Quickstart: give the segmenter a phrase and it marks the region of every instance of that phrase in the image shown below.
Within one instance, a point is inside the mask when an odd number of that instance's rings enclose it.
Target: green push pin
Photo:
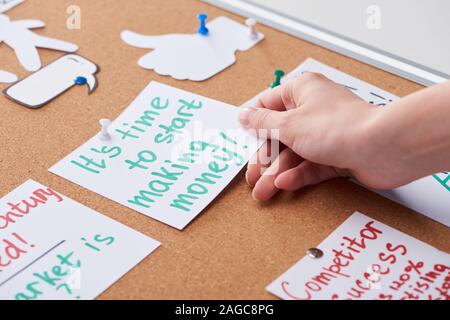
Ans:
[[[280,85],[281,83],[281,79],[285,74],[285,72],[281,70],[275,70],[274,73],[275,77],[275,81],[271,84],[271,88],[274,88]]]

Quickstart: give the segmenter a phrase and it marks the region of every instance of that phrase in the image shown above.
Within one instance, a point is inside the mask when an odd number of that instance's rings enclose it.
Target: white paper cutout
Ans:
[[[26,0],[0,0],[0,13],[3,13],[8,11],[14,7],[24,2]]]
[[[3,14],[0,14],[0,42],[3,42],[14,50],[17,58],[27,71],[35,71],[41,68],[41,60],[37,48],[44,48],[66,52],[74,52],[78,50],[78,48],[75,44],[39,35],[28,29],[43,28],[46,24],[39,20],[23,20],[11,21],[9,17]]]
[[[9,10],[23,2],[25,1],[23,0],[0,0],[0,14],[5,12]],[[16,75],[6,71],[0,70],[0,83],[11,83],[17,81],[17,77]]]
[[[75,79],[80,76],[86,78],[90,94],[97,87],[97,81],[95,75],[98,71],[98,66],[94,63],[81,56],[72,54],[68,54],[58,59],[24,79],[16,83],[4,90],[5,95],[10,99],[29,108],[38,108],[43,106],[75,85]]]
[[[93,299],[110,286],[159,246],[159,242],[113,220],[63,195],[36,182],[29,180],[4,197],[0,201],[0,299],[10,300],[27,298],[39,300],[48,299],[64,300]]]
[[[16,75],[6,71],[0,70],[0,83],[11,83],[17,81],[17,77]]]
[[[240,109],[211,99],[155,82],[151,82],[121,115],[108,126],[109,139],[102,139],[101,132],[52,167],[49,171],[134,210],[181,230],[187,226],[232,180],[261,145],[254,135],[241,128],[238,119]],[[166,106],[163,108],[154,108],[153,104]],[[221,172],[213,172],[221,167]]]
[[[313,259],[307,256],[302,259],[266,288],[268,291],[283,299],[290,300],[349,299],[358,300],[370,300],[375,299],[384,300],[417,299],[423,300],[432,299],[449,300],[448,290],[450,267],[450,255],[412,237],[360,213],[354,213],[317,247],[324,253],[323,258]]]
[[[153,51],[147,54],[140,59],[138,64],[145,69],[152,69],[160,75],[169,75],[176,79],[181,80],[203,81],[222,71],[236,62],[235,51],[247,51],[264,39],[264,34],[258,33],[254,39],[249,33],[249,28],[243,25],[225,17],[219,17],[206,24],[209,31],[209,35],[205,36],[198,34],[173,34],[154,36],[145,36],[129,31],[122,31],[121,36],[122,40],[128,44],[140,48],[154,49]]]

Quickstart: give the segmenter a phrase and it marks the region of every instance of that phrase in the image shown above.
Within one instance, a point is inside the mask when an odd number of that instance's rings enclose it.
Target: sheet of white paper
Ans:
[[[226,17],[218,17],[206,25],[209,30],[209,34],[205,36],[198,34],[173,34],[154,36],[145,36],[129,31],[123,31],[121,35],[122,40],[128,44],[140,48],[152,49],[153,51],[142,57],[139,61],[139,65],[144,68],[153,70],[161,75],[169,75],[176,79],[181,80],[203,81],[213,76],[223,70],[229,67],[236,62],[236,51],[247,51],[264,39],[264,35],[258,32],[255,38],[249,37],[249,28]]]
[[[31,71],[36,71],[41,68],[41,60],[37,48],[44,48],[66,52],[74,52],[78,50],[77,46],[71,43],[40,35],[29,30],[31,29],[42,28],[46,25],[45,23],[39,20],[23,20],[11,21],[9,17],[4,14],[0,14],[0,43],[3,42],[15,51],[17,58],[26,70]]]
[[[151,82],[135,100],[111,125],[109,129],[111,139],[103,140],[97,135],[49,170],[54,173],[97,193],[176,228],[182,229],[195,217],[224,189],[261,145],[254,135],[240,128],[238,118],[240,109],[235,107],[156,82]]]
[[[1,70],[0,71],[0,83],[11,83],[17,81],[17,76],[14,74]]]
[[[447,226],[450,226],[450,173],[444,172],[421,179],[399,188],[392,190],[372,190],[375,192],[427,216]],[[312,59],[308,59],[283,79],[282,83],[307,71],[320,73],[326,76],[335,82],[343,85],[363,99],[378,106],[382,107],[399,98],[398,97],[365,82],[351,76]],[[258,96],[244,103],[244,107],[253,106]]]
[[[59,193],[36,182],[29,180],[0,200],[0,299],[10,300],[37,299],[75,300],[80,299],[93,299],[110,286],[160,245],[158,242],[102,215]]]
[[[360,213],[355,213],[317,247],[324,252],[324,256],[318,260],[306,256],[280,277],[268,286],[267,290],[283,299],[289,300],[352,299],[356,300],[389,299],[395,300],[402,299],[449,299],[448,290],[450,283],[450,255],[436,249],[431,246],[383,224]]]
[[[73,54],[67,54],[25,78],[7,88],[4,93],[8,98],[29,108],[38,108],[43,106],[76,85],[74,80],[78,77],[82,77],[86,78],[90,94],[96,88],[97,82],[95,75],[98,71],[98,66],[94,63],[81,56]]]

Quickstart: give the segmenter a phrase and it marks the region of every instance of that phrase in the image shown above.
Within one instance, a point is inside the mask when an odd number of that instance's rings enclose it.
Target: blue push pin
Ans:
[[[74,80],[75,84],[80,85],[85,85],[87,83],[87,79],[85,77],[79,76]]]
[[[209,15],[202,13],[198,15],[198,18],[200,22],[200,26],[197,32],[201,35],[206,36],[208,35],[209,31],[207,27],[206,26],[206,21]]]

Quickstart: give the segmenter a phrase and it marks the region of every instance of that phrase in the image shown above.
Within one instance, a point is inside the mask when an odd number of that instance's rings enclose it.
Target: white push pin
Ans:
[[[99,135],[99,139],[102,140],[110,140],[111,138],[110,134],[109,133],[109,126],[111,125],[111,121],[108,119],[102,119],[98,122],[101,126],[101,131]]]
[[[258,34],[255,30],[256,20],[252,18],[250,18],[246,20],[245,24],[247,25],[248,29],[249,38],[253,40],[258,38]]]

